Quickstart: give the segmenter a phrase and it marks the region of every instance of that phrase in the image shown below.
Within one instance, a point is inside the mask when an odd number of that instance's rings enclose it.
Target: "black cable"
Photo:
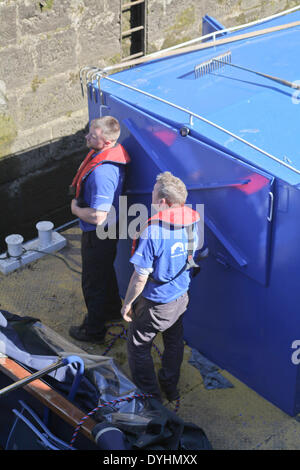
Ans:
[[[20,260],[22,256],[23,255],[13,256],[15,255],[10,255],[7,250],[4,254],[6,256],[2,257],[0,255],[0,260],[11,259],[9,258],[14,258],[18,260]],[[24,250],[23,248],[23,252],[24,254]]]
[[[49,255],[59,259],[65,263],[68,268],[69,269],[74,272],[81,275],[82,273],[82,272],[75,269],[71,267],[67,261],[62,257],[54,254],[53,253],[49,253],[45,251],[38,250],[32,249],[24,249],[23,247],[24,252],[28,252],[32,251],[35,252]]]
[[[83,273],[82,272],[75,269],[70,266],[69,264],[63,257],[44,251],[32,249],[28,249],[22,248],[23,252],[23,254],[26,252],[30,252],[30,251],[48,255],[55,257],[59,259],[65,263],[68,268],[69,269],[74,272],[81,275]],[[22,255],[17,255],[19,256],[10,255],[6,250],[4,257],[0,257],[0,260],[3,260],[13,258],[20,261],[21,263],[22,259]]]

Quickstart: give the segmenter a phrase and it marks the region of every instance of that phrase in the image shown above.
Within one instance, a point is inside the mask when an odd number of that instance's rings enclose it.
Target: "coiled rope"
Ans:
[[[106,402],[96,407],[84,416],[75,429],[72,438],[70,442],[70,446],[72,447],[75,441],[80,428],[85,421],[97,411],[101,408],[107,406],[111,405],[115,405],[122,402],[129,402],[134,399],[136,398],[143,399],[149,398],[153,395],[147,394],[135,394],[130,396],[121,398]]]

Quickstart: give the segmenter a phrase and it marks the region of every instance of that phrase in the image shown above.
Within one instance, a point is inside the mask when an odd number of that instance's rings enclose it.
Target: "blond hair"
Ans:
[[[176,204],[182,205],[185,203],[188,193],[185,185],[182,180],[174,176],[171,172],[165,171],[167,172],[162,173],[157,176],[156,181],[158,184],[157,194],[160,199],[166,199],[167,204],[171,206],[171,205]]]
[[[120,135],[120,125],[118,121],[118,120],[111,116],[103,116],[103,117],[92,120],[91,123],[95,128],[99,128],[102,130],[102,134],[105,139],[112,141],[117,141]]]

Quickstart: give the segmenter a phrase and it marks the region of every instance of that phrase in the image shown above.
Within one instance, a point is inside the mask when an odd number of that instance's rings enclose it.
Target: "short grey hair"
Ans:
[[[103,137],[109,140],[113,141],[117,141],[120,135],[120,126],[119,121],[115,118],[111,116],[103,116],[103,117],[92,120],[91,123],[95,128],[101,128]]]
[[[158,183],[157,194],[160,199],[166,199],[167,204],[170,205],[176,204],[183,205],[186,201],[188,193],[186,187],[184,183],[180,178],[176,177],[170,172],[166,171],[166,172],[159,174],[156,179],[157,185]]]

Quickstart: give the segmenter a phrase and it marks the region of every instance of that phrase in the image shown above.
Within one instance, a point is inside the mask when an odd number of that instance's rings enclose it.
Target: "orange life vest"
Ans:
[[[75,197],[78,198],[80,194],[82,181],[92,172],[95,168],[104,163],[109,162],[126,165],[130,162],[130,158],[127,152],[121,144],[115,146],[97,154],[95,150],[91,150],[86,157],[80,166],[72,182],[71,187],[75,189]]]
[[[199,269],[199,265],[196,264],[193,258],[194,244],[194,236],[193,232],[195,224],[200,220],[200,216],[198,212],[184,205],[182,206],[173,208],[171,207],[159,212],[147,220],[147,221],[136,236],[133,241],[131,255],[132,256],[137,248],[138,247],[139,237],[143,230],[152,224],[157,224],[161,223],[168,227],[172,226],[176,229],[186,227],[188,232],[188,246],[186,263],[180,271],[170,280],[165,282],[154,279],[152,275],[148,276],[150,281],[162,284],[173,281],[175,279],[185,271],[194,268]]]

